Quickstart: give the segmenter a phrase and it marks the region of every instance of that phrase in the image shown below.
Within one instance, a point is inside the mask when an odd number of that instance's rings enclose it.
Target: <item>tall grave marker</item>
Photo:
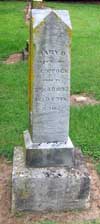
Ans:
[[[12,182],[13,184],[13,192],[12,196],[13,201],[12,206],[14,211],[21,210],[46,211],[58,211],[77,208],[85,208],[89,206],[90,177],[84,163],[82,155],[80,151],[75,149],[69,137],[69,121],[70,99],[70,56],[71,34],[71,25],[68,11],[62,10],[42,9],[33,9],[31,16],[31,26],[30,49],[30,61],[29,92],[30,123],[30,131],[24,131],[25,149],[25,153],[17,147],[14,153],[14,162]]]
[[[64,153],[68,153],[68,155],[72,153],[72,150],[68,151],[64,148],[73,148],[73,146],[68,138],[69,132],[69,114],[70,92],[70,55],[71,33],[71,25],[69,16],[68,12],[64,11],[47,9],[45,10],[32,10],[32,18],[34,19],[34,23],[32,26],[33,31],[31,39],[32,40],[31,53],[31,61],[33,62],[31,65],[31,71],[29,81],[30,79],[31,87],[30,105],[31,111],[31,121],[32,143],[28,133],[26,130],[25,137],[27,162],[32,165],[32,159],[33,161],[33,167],[37,159],[37,154],[34,155],[36,145],[38,150],[41,155],[40,163],[44,165],[43,161],[44,161],[45,152],[46,150],[48,160],[45,159],[45,165],[47,166],[51,165],[55,166],[58,164],[57,160],[55,163],[55,156],[59,160],[59,165],[62,165],[64,161],[63,162]],[[43,147],[46,149],[43,152]],[[52,148],[52,151],[47,149]],[[71,156],[71,162],[72,160],[72,154]],[[56,154],[54,157],[53,153]],[[63,151],[61,155],[61,150]]]
[[[34,143],[51,142],[67,142],[68,138],[69,126],[69,95],[70,67],[70,45],[71,39],[70,35],[71,31],[71,26],[68,14],[66,11],[53,11],[49,9],[47,10],[32,10],[32,14],[35,19],[33,26],[34,32],[33,36],[34,52],[35,57],[33,62],[34,76],[33,88],[32,96],[33,94],[32,111],[32,128],[32,140]],[[66,19],[65,22],[63,21],[65,16]]]

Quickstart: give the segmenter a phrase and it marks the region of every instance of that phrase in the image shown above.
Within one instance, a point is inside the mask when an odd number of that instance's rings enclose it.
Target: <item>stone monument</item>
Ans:
[[[74,147],[69,137],[69,122],[70,100],[70,55],[71,35],[72,29],[68,11],[64,10],[40,9],[33,9],[31,13],[30,52],[29,63],[30,70],[29,71],[29,100],[30,122],[30,130],[24,131],[25,149],[16,146],[14,152],[14,156],[12,180],[12,207],[13,211],[22,211],[26,210],[31,211],[39,211],[43,212],[50,211],[65,211],[68,209],[80,209],[89,207],[90,195],[90,178],[81,152]]]

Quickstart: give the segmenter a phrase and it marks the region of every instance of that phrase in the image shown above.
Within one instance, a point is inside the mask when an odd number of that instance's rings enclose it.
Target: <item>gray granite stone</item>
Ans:
[[[41,10],[34,9],[36,10],[32,10],[33,26],[33,43],[34,49],[33,72],[34,76],[33,87],[33,92],[32,115],[32,139],[33,143],[52,142],[67,142],[69,130],[69,111],[70,79],[70,49],[71,39],[70,35],[71,31],[71,26],[68,12],[64,10],[53,10],[49,9]]]
[[[75,150],[75,156],[76,160],[75,165],[71,168],[60,167],[40,168],[27,168],[25,164],[25,157],[23,148],[17,147],[14,152],[13,168],[12,179],[12,212],[23,211],[34,211],[38,212],[59,211],[64,211],[72,209],[81,209],[88,208],[90,203],[90,177],[87,170],[82,157],[81,153],[77,150]]]
[[[61,166],[72,167],[74,163],[74,147],[69,137],[67,143],[63,143],[59,142],[55,143],[45,143],[37,144],[32,142],[30,134],[28,130],[24,132],[24,137],[26,152],[26,165],[33,167],[48,167],[52,166],[54,167]]]

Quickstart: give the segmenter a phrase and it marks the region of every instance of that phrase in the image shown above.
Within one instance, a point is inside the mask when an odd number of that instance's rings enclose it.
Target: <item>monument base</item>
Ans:
[[[12,176],[12,212],[23,211],[45,212],[54,211],[63,211],[75,209],[84,209],[89,207],[90,201],[90,177],[88,173],[87,169],[83,160],[83,156],[79,150],[74,149],[74,153],[75,157],[74,161],[74,166],[70,168],[66,167],[56,167],[34,168],[30,168],[26,166],[25,161],[25,154],[24,149],[20,147],[16,147],[14,151],[13,171]]]
[[[28,130],[27,130],[25,131],[24,132],[24,139],[26,151],[26,165],[30,167],[38,168],[49,167],[64,167],[66,166],[70,168],[74,166],[74,157],[75,159],[74,152],[74,147],[69,137],[68,138],[67,142],[62,142],[40,143],[33,143],[31,137],[31,136]]]

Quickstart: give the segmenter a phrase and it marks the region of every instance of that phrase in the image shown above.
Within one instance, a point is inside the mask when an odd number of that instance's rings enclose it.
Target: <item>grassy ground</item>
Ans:
[[[73,222],[70,224],[100,224],[100,221],[98,220],[93,220],[93,221],[79,222],[75,223],[77,222]],[[51,221],[47,220],[49,221],[44,221],[40,222],[30,223],[31,224],[59,224],[56,222]],[[66,224],[67,224],[67,223],[66,222]]]
[[[0,121],[1,119],[0,126],[0,154],[2,154],[6,156],[10,159],[12,158],[12,154],[14,146],[17,145],[21,145],[23,142],[23,138],[22,136],[23,130],[27,129],[28,125],[27,118],[27,90],[26,85],[27,87],[27,64],[22,62],[23,63],[19,63],[12,65],[8,65],[2,64],[0,70],[1,70],[0,75],[0,103],[1,107],[0,112]]]
[[[25,25],[24,18],[23,20],[24,14],[24,8],[26,3],[20,2],[9,2],[3,1],[5,2],[0,2],[0,57],[1,61],[4,57],[6,57],[12,53],[14,53],[22,50],[23,46],[24,47],[27,36],[27,32],[26,31],[27,29]]]
[[[76,223],[75,221],[74,223],[72,222],[71,224],[100,224],[100,221],[98,220],[92,220],[94,221],[82,222]],[[57,222],[48,221],[44,221],[44,222],[35,223],[36,224],[57,224]],[[35,224],[33,223],[31,223],[31,224]],[[67,224],[67,223],[66,222],[66,224]]]
[[[84,92],[88,94],[93,95],[96,99],[100,99],[100,90],[99,86],[100,80],[100,76],[99,72],[100,68],[100,28],[99,24],[100,18],[100,10],[98,5],[84,4],[51,3],[45,3],[49,6],[55,7],[58,9],[68,9],[70,12],[73,28],[72,51],[72,62],[71,93],[82,93]],[[1,62],[0,73],[0,105],[1,103],[0,118],[1,122],[0,127],[1,131],[0,132],[0,153],[5,155],[11,159],[14,146],[17,145],[22,145],[23,143],[22,132],[28,127],[27,84],[27,63],[23,62],[18,63],[13,65],[6,65]],[[71,108],[70,125],[70,135],[75,145],[81,148],[86,155],[90,155],[96,159],[100,159],[100,131],[99,133],[100,125],[100,108],[99,104],[94,106],[74,107]],[[25,24],[24,17],[24,12],[25,2],[0,2],[0,16],[1,26],[0,28],[2,35],[0,35],[0,45],[1,51],[0,59],[1,61],[9,55],[15,52],[20,52],[25,46],[26,39],[28,38],[28,28]]]
[[[0,62],[1,60],[0,69],[0,107],[1,105],[0,112],[0,154],[7,156],[10,160],[12,157],[14,145],[19,145],[23,143],[22,132],[26,129],[28,125],[27,118],[27,72],[28,74],[27,67],[27,63],[22,62],[12,65],[8,65],[1,63],[5,58],[11,54],[17,52],[21,52],[25,46],[28,35],[28,29],[25,24],[24,17],[24,11],[26,3],[20,2],[0,2],[0,19],[1,23],[0,30],[1,35],[0,36]]]

